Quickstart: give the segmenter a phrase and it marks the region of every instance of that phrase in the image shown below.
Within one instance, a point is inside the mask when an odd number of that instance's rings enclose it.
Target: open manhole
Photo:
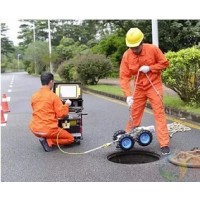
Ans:
[[[115,163],[126,164],[142,164],[147,163],[154,162],[160,159],[160,155],[153,152],[145,151],[140,151],[136,150],[138,151],[132,151],[118,152],[111,154],[108,157],[107,155],[108,160]]]

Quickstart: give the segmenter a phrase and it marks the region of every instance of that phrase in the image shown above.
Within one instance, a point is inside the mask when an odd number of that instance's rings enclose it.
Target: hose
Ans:
[[[68,152],[63,150],[60,146],[58,142],[59,135],[60,133],[63,129],[63,128],[58,132],[57,136],[57,140],[55,141],[57,141],[57,145],[60,151],[63,153],[70,155],[81,155],[86,154],[99,149],[109,147],[110,146],[117,141],[117,140],[107,143],[104,144],[100,146],[83,152]]]

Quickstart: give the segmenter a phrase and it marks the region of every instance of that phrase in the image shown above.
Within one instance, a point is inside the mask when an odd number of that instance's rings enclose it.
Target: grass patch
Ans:
[[[190,112],[195,114],[199,114],[200,112],[200,107],[196,108],[197,107],[192,107],[185,104],[179,97],[169,96],[164,96],[164,105],[170,107],[170,108],[179,109],[181,110]],[[123,96],[123,92],[121,90],[119,86],[109,85],[101,84],[97,84],[99,85],[92,85],[86,86],[89,88],[94,90],[108,93],[116,95]]]
[[[108,93],[116,95],[123,96],[123,93],[119,87],[120,86],[116,86],[108,85],[99,84],[97,85],[92,85],[86,86],[89,88],[94,90]]]
[[[164,96],[164,105],[169,107],[178,109],[182,110],[196,114],[199,114],[200,112],[200,107],[194,107],[186,105],[179,97],[168,96]]]

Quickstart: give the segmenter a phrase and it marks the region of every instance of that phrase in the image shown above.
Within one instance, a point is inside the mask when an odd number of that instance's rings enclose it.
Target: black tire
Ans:
[[[131,135],[125,134],[121,136],[119,140],[119,147],[123,150],[127,151],[133,148],[135,142],[134,141],[133,137]]]
[[[137,140],[139,145],[142,146],[147,146],[152,142],[153,138],[153,137],[152,133],[148,130],[142,130],[138,135]]]
[[[81,143],[80,139],[79,138],[75,138],[74,142],[76,143],[74,144],[80,145]]]
[[[124,130],[119,130],[115,132],[113,136],[113,140],[117,140],[117,136],[122,135],[126,133]]]

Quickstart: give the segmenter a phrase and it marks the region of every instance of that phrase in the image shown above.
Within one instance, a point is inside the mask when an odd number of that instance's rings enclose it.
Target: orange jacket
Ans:
[[[134,54],[130,48],[124,52],[120,66],[120,84],[125,96],[131,96],[130,79],[131,81],[132,76],[134,76],[135,81],[138,71],[141,66],[146,65],[150,67],[150,71],[147,73],[150,79],[154,85],[158,84],[162,84],[161,75],[161,71],[166,68],[169,64],[169,63],[164,55],[158,47],[154,45],[144,43],[143,46],[141,54],[138,55]],[[144,90],[148,89],[151,86],[145,74],[141,72],[140,73],[137,82],[137,86],[135,86]]]
[[[69,109],[67,105],[63,105],[63,104],[59,97],[54,93],[46,86],[42,86],[32,97],[31,99],[32,113],[32,117],[29,126],[32,132],[42,132],[47,133],[51,132],[52,129],[58,128],[58,118],[61,118],[67,115],[69,111]]]

